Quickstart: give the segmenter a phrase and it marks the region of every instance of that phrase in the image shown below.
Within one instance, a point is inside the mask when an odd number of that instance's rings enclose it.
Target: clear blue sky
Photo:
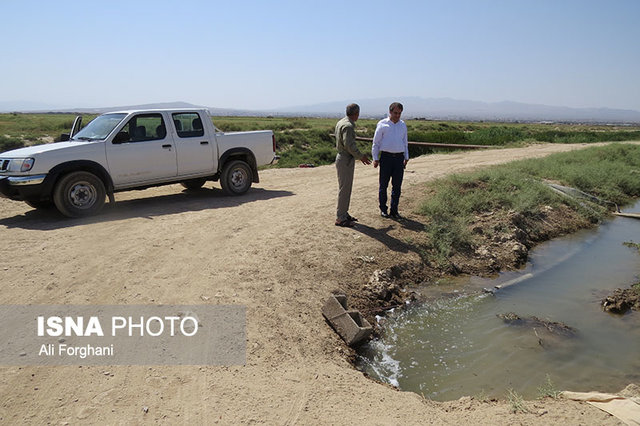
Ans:
[[[333,101],[405,96],[444,97],[492,102],[509,101],[576,107],[608,107],[640,110],[640,0],[565,0],[319,1],[120,1],[4,1],[0,3],[2,54],[0,65],[0,101],[28,101],[66,106],[89,107],[115,106],[180,100],[212,107],[263,109]]]

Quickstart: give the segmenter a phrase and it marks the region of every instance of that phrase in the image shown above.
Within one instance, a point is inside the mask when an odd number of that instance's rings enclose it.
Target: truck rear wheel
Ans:
[[[229,195],[241,195],[248,191],[251,185],[253,178],[251,168],[246,162],[239,160],[233,160],[224,165],[221,176],[220,181],[221,186],[224,192]]]
[[[62,177],[57,183],[53,192],[53,200],[58,210],[64,215],[70,217],[81,217],[93,215],[99,211],[104,205],[106,193],[104,185],[101,179],[89,172],[81,171],[72,172]]]

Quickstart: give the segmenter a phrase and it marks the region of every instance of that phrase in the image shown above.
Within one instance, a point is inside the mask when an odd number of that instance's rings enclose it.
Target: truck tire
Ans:
[[[104,205],[106,193],[104,185],[101,179],[89,172],[81,171],[72,172],[62,177],[55,186],[53,193],[53,197],[54,203],[59,211],[64,215],[70,217],[81,217],[93,215],[99,211]]]
[[[246,162],[239,160],[234,160],[225,164],[223,168],[220,180],[221,187],[226,194],[231,195],[241,195],[248,191],[251,185],[253,178],[251,168]]]
[[[197,179],[192,179],[184,181],[181,182],[181,185],[185,188],[189,190],[196,190],[200,188],[205,184],[206,180],[207,179],[201,178]]]

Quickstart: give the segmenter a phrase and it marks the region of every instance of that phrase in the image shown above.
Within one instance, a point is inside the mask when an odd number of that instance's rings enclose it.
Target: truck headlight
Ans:
[[[35,162],[35,158],[15,158],[11,159],[8,165],[5,170],[8,172],[16,172],[18,171],[23,172],[27,172],[32,169]]]
[[[22,172],[26,172],[31,170],[35,162],[35,159],[33,158],[25,158],[27,159],[23,159],[20,167],[20,171]]]

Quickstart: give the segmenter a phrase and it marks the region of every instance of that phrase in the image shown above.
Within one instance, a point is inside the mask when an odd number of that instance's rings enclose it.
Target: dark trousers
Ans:
[[[387,212],[387,190],[390,179],[392,184],[390,213],[398,213],[398,207],[404,171],[404,153],[390,153],[382,151],[380,155],[379,165],[380,169],[379,180],[379,206],[381,211]]]

